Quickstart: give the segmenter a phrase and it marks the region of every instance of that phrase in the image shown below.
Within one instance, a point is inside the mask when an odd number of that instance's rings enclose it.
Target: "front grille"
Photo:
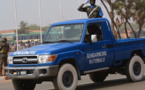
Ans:
[[[14,57],[13,60],[13,64],[38,64],[38,61],[37,56],[22,56],[20,57]]]

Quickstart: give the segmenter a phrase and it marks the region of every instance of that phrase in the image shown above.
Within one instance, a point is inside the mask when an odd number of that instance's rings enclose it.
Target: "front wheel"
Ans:
[[[77,69],[73,68],[75,67],[70,64],[63,64],[65,65],[61,66],[58,72],[58,73],[57,77],[54,78],[53,83],[56,90],[75,90],[78,82],[78,78],[76,70]]]
[[[128,79],[128,80],[133,82],[142,80],[144,76],[144,63],[141,57],[139,56],[133,56],[130,61],[126,64],[126,75]]]
[[[12,79],[13,87],[14,85],[15,90],[34,90],[36,84],[34,80],[28,80],[16,79]]]

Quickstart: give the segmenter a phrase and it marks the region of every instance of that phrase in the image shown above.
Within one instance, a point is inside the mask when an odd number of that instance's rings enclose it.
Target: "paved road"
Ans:
[[[145,90],[145,78],[144,76],[144,80],[140,82],[131,83],[129,82],[128,81],[125,76],[119,75],[109,75],[105,81],[106,82],[95,84],[89,79],[88,75],[84,76],[82,76],[82,80],[78,82],[77,90]],[[37,84],[36,88],[34,89],[37,90],[54,90],[53,84],[50,82],[44,82],[41,84]],[[3,81],[0,81],[0,90],[14,90],[12,85],[11,80],[7,80]]]

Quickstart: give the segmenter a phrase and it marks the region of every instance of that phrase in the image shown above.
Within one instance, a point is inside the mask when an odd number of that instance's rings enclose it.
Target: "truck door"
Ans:
[[[87,27],[86,34],[84,38],[84,42],[82,48],[83,46],[84,56],[84,68],[86,72],[91,72],[89,71],[95,70],[97,71],[99,69],[106,69],[110,67],[113,63],[114,56],[113,49],[112,41],[110,37],[110,35],[107,24],[105,23],[107,22],[99,22],[101,23],[95,22],[97,23],[89,23]],[[87,38],[94,38],[91,43],[87,40],[90,40]]]

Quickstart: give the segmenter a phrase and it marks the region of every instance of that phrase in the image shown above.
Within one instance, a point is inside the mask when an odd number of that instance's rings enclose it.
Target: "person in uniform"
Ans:
[[[91,42],[90,39],[91,39],[91,35],[96,35],[96,40],[98,41],[102,41],[103,39],[102,30],[99,28],[101,27],[100,24],[91,24],[87,26],[87,27],[86,33],[84,41],[86,43]]]
[[[95,4],[96,1],[94,0],[89,0],[85,1],[83,4],[82,3],[78,9],[78,11],[86,12],[89,19],[90,18],[100,18],[104,15],[103,14],[102,10],[100,6],[96,5]],[[87,4],[90,3],[90,6],[82,7]]]
[[[9,46],[7,42],[7,39],[6,38],[2,38],[2,41],[0,47],[0,76],[2,76],[2,70],[3,68],[2,67],[4,63],[4,66],[7,66],[7,55],[9,50]]]

